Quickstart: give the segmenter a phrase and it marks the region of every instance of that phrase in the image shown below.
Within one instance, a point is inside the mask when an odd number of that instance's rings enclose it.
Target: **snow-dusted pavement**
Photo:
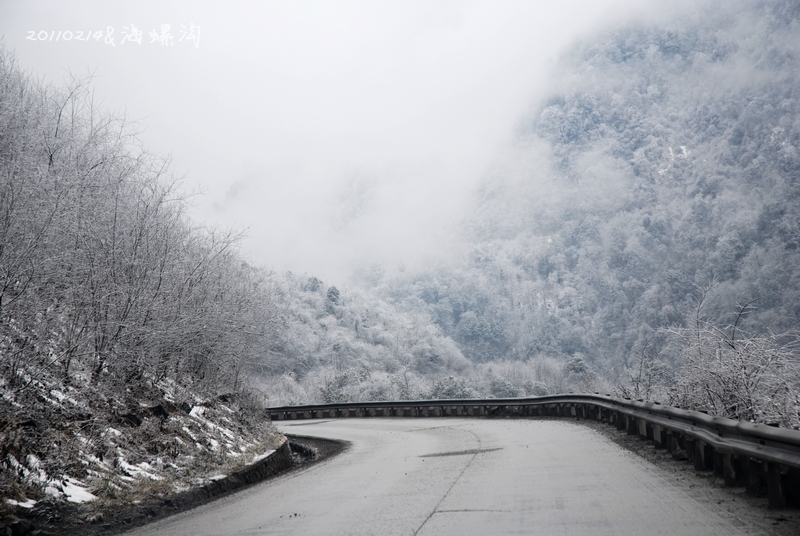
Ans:
[[[696,501],[674,477],[588,428],[567,421],[530,420],[361,418],[353,419],[304,421],[279,424],[284,433],[344,439],[354,443],[348,451],[323,463],[278,478],[200,508],[148,525],[128,534],[139,535],[373,534],[377,535],[560,534],[745,534],[747,529],[709,503]]]

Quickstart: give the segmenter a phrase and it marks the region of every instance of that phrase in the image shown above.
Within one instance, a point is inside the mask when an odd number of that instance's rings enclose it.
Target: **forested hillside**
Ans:
[[[454,342],[443,335],[424,313],[402,313],[378,298],[357,289],[340,290],[335,286],[327,286],[314,276],[298,276],[288,273],[280,281],[284,303],[285,328],[274,341],[269,355],[254,363],[251,373],[259,381],[273,405],[311,401],[334,402],[357,400],[386,400],[419,398],[429,392],[433,383],[443,375],[464,373],[470,365]]]
[[[464,218],[461,239],[470,244],[469,254],[420,271],[371,266],[361,269],[354,280],[361,290],[339,305],[326,301],[326,287],[291,277],[291,336],[273,358],[268,390],[274,400],[345,400],[439,396],[516,396],[575,390],[600,390],[661,400],[735,417],[797,425],[798,360],[796,344],[800,304],[800,7],[789,1],[719,3],[712,0],[668,20],[632,23],[589,36],[569,50],[555,67],[550,94],[524,119],[513,143],[499,155],[475,194],[472,209]]]
[[[738,327],[752,333],[768,330],[777,333],[796,331],[800,320],[800,9],[794,1],[714,3],[665,23],[636,23],[585,39],[560,60],[551,96],[524,122],[515,145],[501,155],[477,193],[473,214],[466,220],[473,253],[461,265],[402,277],[383,290],[398,303],[423,303],[446,334],[451,335],[474,362],[506,357],[523,360],[541,353],[563,357],[581,354],[595,370],[612,379],[620,376],[644,354],[677,366],[677,352],[666,352],[669,336],[662,328],[686,325],[687,315],[693,315],[704,293],[702,318],[721,329],[733,322],[740,305],[750,304]]]
[[[232,234],[195,227],[185,215],[187,201],[169,174],[167,163],[139,147],[132,125],[94,106],[89,86],[78,81],[62,88],[43,85],[23,73],[9,53],[0,50],[0,360],[0,497],[0,511],[16,506],[39,509],[46,518],[52,501],[131,500],[142,497],[142,484],[160,482],[148,492],[169,493],[185,488],[208,471],[243,462],[277,444],[278,434],[252,411],[259,403],[246,388],[242,370],[271,338],[281,318],[274,288],[265,274],[242,263]]]

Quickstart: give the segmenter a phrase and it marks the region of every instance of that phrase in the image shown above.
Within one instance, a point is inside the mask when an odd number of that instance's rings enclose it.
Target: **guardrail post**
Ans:
[[[786,499],[783,491],[781,469],[780,464],[769,462],[767,464],[767,491],[769,508],[780,508],[786,505]]]
[[[737,472],[734,464],[735,462],[734,455],[729,453],[721,453],[722,474],[727,486],[735,486],[737,482]]]
[[[748,493],[758,497],[764,497],[766,490],[766,482],[765,475],[766,469],[761,461],[747,456],[744,461],[746,463],[742,464],[746,467],[746,476],[747,482],[746,486]]]
[[[678,433],[668,429],[667,434],[667,450],[671,453],[680,449],[680,437]]]
[[[694,438],[684,435],[681,442],[683,445],[683,449],[685,452],[689,461],[696,465],[697,451]]]
[[[704,441],[700,440],[695,440],[695,451],[694,464],[696,469],[703,470],[713,469],[713,457],[714,449]]]
[[[638,431],[637,429],[638,427],[637,419],[634,417],[625,414],[626,427],[627,435],[636,435]]]
[[[719,452],[714,448],[712,458],[712,466],[715,476],[722,477],[724,478],[724,454]]]
[[[663,430],[660,425],[652,424],[650,428],[652,434],[652,438],[654,445],[656,449],[664,448],[664,443]]]
[[[741,456],[737,458],[736,470],[737,468],[737,484],[745,487],[748,493],[753,493],[751,490],[751,483],[754,477],[750,474],[757,468],[752,464],[749,456]]]
[[[783,485],[785,485],[784,494],[788,506],[796,507],[800,506],[800,468],[792,467],[788,467],[788,474],[784,475]]]

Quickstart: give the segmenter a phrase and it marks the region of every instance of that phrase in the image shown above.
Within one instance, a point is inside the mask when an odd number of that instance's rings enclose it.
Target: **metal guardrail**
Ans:
[[[315,418],[378,417],[517,416],[549,416],[572,417],[603,421],[654,442],[656,448],[664,448],[693,462],[696,469],[713,471],[725,480],[726,485],[745,486],[751,494],[768,497],[770,508],[777,508],[789,505],[800,506],[800,431],[779,428],[728,419],[648,402],[636,401],[595,394],[572,394],[524,398],[438,400],[361,402],[273,407],[266,409],[272,421]]]

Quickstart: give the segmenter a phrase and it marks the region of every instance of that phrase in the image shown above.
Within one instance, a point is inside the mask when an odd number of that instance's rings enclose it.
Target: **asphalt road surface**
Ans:
[[[753,533],[712,505],[692,498],[684,487],[667,473],[588,428],[564,420],[355,418],[279,423],[284,433],[349,440],[353,447],[332,459],[285,475],[207,505],[137,529],[130,535],[265,535],[371,534],[378,535],[611,534],[728,535]]]

